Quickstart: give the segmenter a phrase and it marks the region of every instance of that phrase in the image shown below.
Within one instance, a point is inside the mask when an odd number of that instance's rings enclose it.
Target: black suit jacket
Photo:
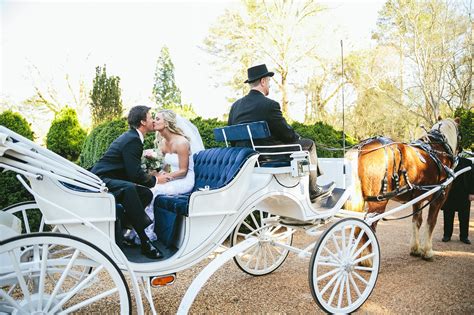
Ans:
[[[139,136],[138,131],[134,129],[130,129],[115,140],[110,146],[104,155],[93,167],[91,171],[102,178],[118,179],[131,182],[148,187],[153,187],[156,182],[156,178],[146,173],[141,167],[141,159],[143,152],[143,145]]]
[[[258,121],[267,121],[270,131],[272,137],[254,141],[256,145],[270,145],[295,143],[300,137],[286,121],[282,114],[279,103],[266,97],[260,92],[256,90],[251,90],[248,95],[236,101],[232,106],[229,114],[228,125],[232,125],[244,123],[248,123]],[[241,146],[248,146],[248,142],[242,143],[235,142],[234,145]]]
[[[447,199],[442,207],[443,210],[460,211],[470,211],[470,207],[469,194],[474,194],[474,166],[470,159],[460,157],[457,167],[455,169],[456,172],[466,167],[471,166],[471,170],[460,175],[455,179],[449,192]]]

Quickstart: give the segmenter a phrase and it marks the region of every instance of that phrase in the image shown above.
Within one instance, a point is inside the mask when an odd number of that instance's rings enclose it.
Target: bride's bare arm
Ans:
[[[174,179],[185,177],[187,175],[189,164],[190,146],[188,141],[184,141],[177,144],[176,145],[176,152],[178,156],[179,164],[179,170],[173,172],[168,174],[168,175]]]

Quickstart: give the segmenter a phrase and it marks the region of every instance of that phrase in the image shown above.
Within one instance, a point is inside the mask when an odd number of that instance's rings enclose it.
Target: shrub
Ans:
[[[0,173],[0,210],[10,205],[20,202],[32,200],[33,198],[17,179],[15,173],[11,171]],[[10,111],[6,111],[0,114],[0,125],[4,126],[28,139],[33,140],[34,138],[34,134],[29,124],[20,114]]]
[[[216,128],[222,127],[227,125],[226,122],[220,121],[215,118],[209,119],[203,119],[202,117],[198,117],[190,121],[197,127],[199,131],[205,147],[206,149],[220,147],[225,147],[225,143],[215,141],[214,136],[213,129]]]
[[[461,136],[461,147],[467,150],[474,151],[474,110],[470,110],[459,108],[455,112],[455,116],[460,118],[461,120],[460,124],[459,129]]]
[[[125,118],[122,118],[103,123],[94,128],[84,141],[84,145],[79,160],[79,164],[83,167],[87,169],[91,168],[104,154],[112,142],[124,132],[128,130],[128,125]]]
[[[71,161],[75,162],[79,157],[85,139],[87,134],[86,132],[79,124],[78,118],[75,110],[65,106],[55,117],[47,134],[46,143],[47,148],[52,151]]]
[[[318,157],[342,157],[343,153],[342,149],[343,145],[342,131],[337,131],[331,126],[322,122],[318,122],[312,125],[305,125],[295,121],[292,126],[301,137],[313,140],[316,144]],[[357,141],[351,137],[346,135],[346,146],[349,147],[357,143]]]

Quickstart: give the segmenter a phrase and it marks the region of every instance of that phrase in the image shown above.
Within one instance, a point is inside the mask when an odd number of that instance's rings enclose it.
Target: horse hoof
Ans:
[[[420,252],[410,252],[410,256],[417,257],[421,257],[422,256]]]
[[[426,261],[431,262],[435,261],[433,260],[435,259],[431,256],[432,257],[422,256],[421,258]]]

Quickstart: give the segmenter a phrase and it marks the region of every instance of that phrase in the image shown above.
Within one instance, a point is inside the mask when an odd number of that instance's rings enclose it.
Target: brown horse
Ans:
[[[354,149],[348,152],[347,157],[352,161],[352,168],[354,193],[347,208],[354,211],[364,211],[364,203],[367,203],[368,213],[383,213],[390,199],[403,203],[406,203],[446,180],[452,173],[458,151],[459,135],[457,126],[460,120],[446,119],[435,124],[429,132],[418,140],[410,144],[395,142],[390,139],[382,137],[376,137],[363,141]],[[438,213],[447,196],[448,191],[440,191],[413,205],[412,232],[410,255],[419,256],[428,261],[433,260],[432,235],[437,219]],[[427,217],[421,247],[419,233],[423,219],[420,209],[428,202],[429,204],[429,212]],[[371,261],[367,261],[363,264],[370,265]],[[372,226],[375,231],[376,223]]]

